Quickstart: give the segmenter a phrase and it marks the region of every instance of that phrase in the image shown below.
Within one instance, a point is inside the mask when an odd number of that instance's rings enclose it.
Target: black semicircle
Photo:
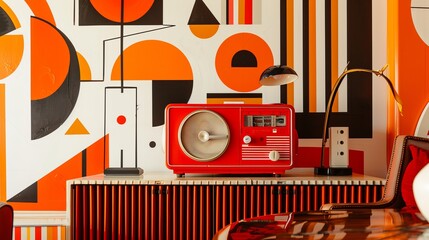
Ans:
[[[35,100],[31,100],[31,139],[33,140],[41,138],[51,133],[64,123],[72,111],[77,101],[80,87],[80,73],[78,60],[76,51],[73,45],[67,37],[63,33],[50,23],[48,23],[60,33],[64,39],[68,47],[70,54],[70,63],[68,75],[58,90],[50,96],[43,99]],[[39,19],[39,20],[43,21],[45,20]]]
[[[234,54],[234,55],[231,61],[231,66],[234,67],[257,67],[257,59],[253,53],[247,50],[241,50]]]

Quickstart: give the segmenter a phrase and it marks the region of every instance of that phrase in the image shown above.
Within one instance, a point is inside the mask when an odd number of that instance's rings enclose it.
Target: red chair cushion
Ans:
[[[0,204],[0,239],[12,239],[13,233],[12,234],[13,228],[13,210],[11,206],[10,205]]]
[[[417,205],[414,197],[413,190],[413,183],[414,179],[417,174],[429,161],[429,151],[415,146],[411,144],[409,147],[411,152],[412,158],[411,162],[408,165],[404,173],[401,185],[401,191],[403,199],[406,205],[406,207],[417,208]]]

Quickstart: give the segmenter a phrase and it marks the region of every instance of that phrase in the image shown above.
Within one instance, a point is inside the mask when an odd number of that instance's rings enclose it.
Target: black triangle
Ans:
[[[193,9],[188,22],[189,25],[195,25],[206,24],[215,25],[213,24],[219,25],[219,22],[203,1],[204,0],[196,0],[195,5],[194,3]]]
[[[36,182],[31,185],[13,197],[8,200],[7,202],[30,202],[37,203],[38,199],[38,183]]]

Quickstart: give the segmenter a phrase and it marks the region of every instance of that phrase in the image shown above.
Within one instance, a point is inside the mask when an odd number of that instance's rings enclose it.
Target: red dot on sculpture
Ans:
[[[117,120],[118,124],[122,124],[121,125],[125,123],[126,121],[126,117],[122,115],[121,115],[117,117]]]

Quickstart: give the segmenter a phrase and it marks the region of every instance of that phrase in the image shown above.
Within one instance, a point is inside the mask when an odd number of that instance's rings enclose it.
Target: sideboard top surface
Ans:
[[[358,174],[354,174],[350,176],[327,176],[315,175],[312,168],[298,168],[286,171],[282,176],[266,175],[253,175],[249,174],[243,175],[215,174],[187,174],[180,177],[171,172],[148,172],[138,176],[107,176],[103,174],[88,176],[80,178],[68,180],[67,183],[73,185],[93,184],[108,185],[361,185],[385,185],[385,179],[376,177]]]

